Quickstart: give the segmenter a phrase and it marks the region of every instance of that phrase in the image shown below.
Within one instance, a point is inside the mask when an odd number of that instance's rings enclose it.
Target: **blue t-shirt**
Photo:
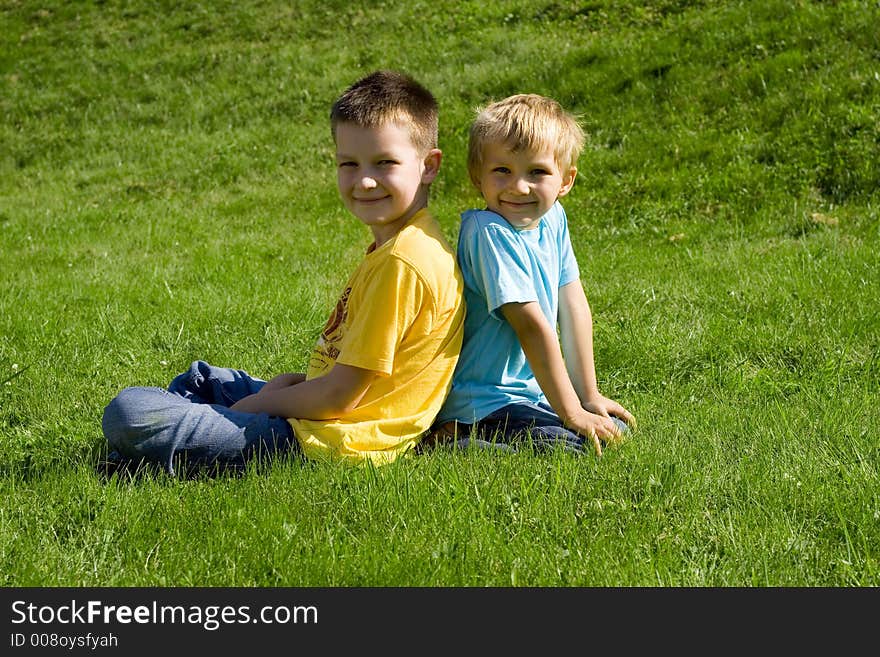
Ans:
[[[557,324],[559,288],[579,278],[578,265],[571,246],[566,214],[557,201],[532,230],[516,230],[502,216],[487,210],[469,210],[463,213],[458,241],[457,256],[464,280],[464,292],[467,309],[464,328],[464,344],[454,375],[451,390],[437,418],[442,423],[453,419],[470,425],[505,405],[518,402],[547,403],[529,365],[516,334],[499,309],[502,305],[513,302],[538,302],[551,327]]]

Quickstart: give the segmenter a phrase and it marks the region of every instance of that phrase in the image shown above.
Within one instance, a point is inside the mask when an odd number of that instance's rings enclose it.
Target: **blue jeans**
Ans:
[[[243,371],[212,366],[202,361],[194,361],[188,371],[176,376],[167,390],[157,387],[131,387],[123,389],[105,408],[102,420],[103,433],[112,452],[108,458],[124,461],[157,463],[173,474],[176,465],[197,466],[207,465],[240,468],[252,457],[299,450],[291,425],[285,419],[263,413],[247,413],[230,410],[230,406],[240,399],[260,390],[266,381],[251,377]]]
[[[503,407],[489,414],[473,425],[457,423],[454,429],[454,444],[458,447],[467,447],[492,448],[497,450],[514,452],[523,447],[529,447],[538,451],[547,451],[559,448],[572,453],[581,454],[594,453],[591,441],[565,427],[555,411],[547,403],[514,403]],[[622,433],[629,432],[628,424],[614,416],[613,420]],[[449,432],[451,428],[446,425],[445,432]]]

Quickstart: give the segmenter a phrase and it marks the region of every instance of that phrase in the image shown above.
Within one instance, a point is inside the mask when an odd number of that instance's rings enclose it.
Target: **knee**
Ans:
[[[612,420],[621,434],[625,436],[629,434],[631,430],[628,424],[624,421],[616,416],[612,416]]]
[[[102,428],[105,438],[113,448],[118,449],[122,448],[133,440],[144,425],[144,414],[147,407],[145,399],[155,394],[165,394],[161,388],[149,388],[131,387],[124,389],[105,407],[102,418]]]
[[[104,409],[104,423],[114,423],[119,422],[130,416],[132,409],[136,406],[135,402],[139,395],[138,388],[125,388],[115,396]]]

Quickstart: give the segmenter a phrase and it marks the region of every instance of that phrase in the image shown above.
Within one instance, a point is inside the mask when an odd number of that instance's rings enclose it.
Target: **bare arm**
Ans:
[[[272,380],[259,392],[244,398],[234,404],[231,408],[235,410],[254,413],[263,412],[280,417],[319,420],[340,418],[351,412],[360,402],[376,375],[373,371],[337,363],[327,374],[310,380],[296,383],[292,375],[280,375],[291,379],[279,381],[277,388],[273,382],[280,377]]]
[[[548,401],[559,416],[565,426],[592,440],[594,449],[598,456],[602,453],[600,439],[613,440],[619,436],[619,431],[612,420],[584,409],[567,371],[555,329],[546,320],[537,302],[509,303],[501,306],[501,311],[516,333],[537,381]]]
[[[593,326],[591,310],[580,280],[576,280],[560,288],[559,309],[560,340],[567,370],[577,395],[585,409],[606,417],[613,415],[623,420],[630,426],[635,426],[635,418],[630,412],[617,402],[602,395],[599,390],[596,376],[593,345]]]
[[[560,288],[559,301],[559,319],[562,350],[570,377],[581,402],[587,402],[600,396],[594,364],[592,319],[591,310],[580,280],[576,280]]]
[[[301,373],[286,373],[274,377],[266,383],[260,392],[267,392],[271,390],[279,389],[303,382],[306,378],[305,374]]]

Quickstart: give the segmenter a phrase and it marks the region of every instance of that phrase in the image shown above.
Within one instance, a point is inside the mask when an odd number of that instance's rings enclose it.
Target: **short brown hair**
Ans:
[[[472,181],[476,183],[482,160],[484,146],[488,143],[501,143],[509,145],[515,152],[524,149],[535,150],[553,149],[557,164],[562,168],[575,167],[586,140],[584,132],[575,116],[564,110],[557,101],[537,94],[517,94],[491,104],[480,110],[470,129],[468,152],[468,170]]]
[[[375,127],[398,121],[410,130],[410,138],[420,152],[426,152],[438,146],[438,105],[433,95],[423,86],[406,74],[394,71],[381,70],[370,74],[351,85],[333,104],[330,116],[332,133],[335,141],[337,125],[341,122],[348,122],[364,127]]]

